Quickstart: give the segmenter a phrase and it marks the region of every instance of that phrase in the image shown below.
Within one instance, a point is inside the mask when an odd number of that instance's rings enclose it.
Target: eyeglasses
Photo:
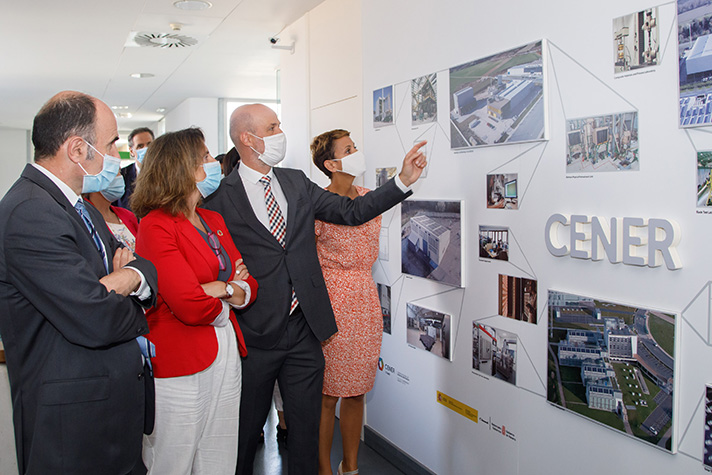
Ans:
[[[220,271],[226,271],[226,264],[221,252],[221,247],[218,237],[212,232],[207,233],[209,245],[212,249],[217,257],[219,262],[219,267]]]

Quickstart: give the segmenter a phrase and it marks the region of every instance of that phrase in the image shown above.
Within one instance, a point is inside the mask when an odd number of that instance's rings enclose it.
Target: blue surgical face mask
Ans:
[[[112,181],[106,189],[101,191],[101,193],[107,201],[112,202],[116,201],[124,195],[125,189],[125,182],[123,176],[119,173]]]
[[[208,163],[204,163],[203,166],[206,176],[202,181],[196,183],[196,185],[204,199],[216,191],[220,184],[222,171],[220,163],[216,161],[213,161]]]
[[[136,150],[136,159],[139,164],[142,165],[147,149],[147,147],[143,147],[143,148]]]
[[[120,168],[120,159],[109,155],[101,154],[95,147],[85,140],[85,141],[94,151],[103,156],[103,166],[101,171],[95,175],[90,175],[84,168],[81,163],[77,163],[84,172],[82,193],[90,193],[99,192],[108,188],[110,184],[116,176]]]

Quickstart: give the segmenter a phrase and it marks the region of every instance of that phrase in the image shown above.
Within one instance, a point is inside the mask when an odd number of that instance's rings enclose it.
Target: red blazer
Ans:
[[[222,310],[221,300],[206,295],[200,285],[217,280],[219,269],[219,262],[212,249],[195,228],[183,215],[173,216],[162,210],[153,210],[140,221],[135,253],[151,261],[157,269],[159,291],[156,305],[146,313],[150,332],[146,337],[156,345],[156,356],[152,359],[155,376],[164,378],[195,374],[209,367],[217,356],[218,344],[214,328],[210,325]],[[233,264],[241,255],[234,244],[221,215],[216,212],[198,208],[197,212],[217,236]],[[235,330],[241,355],[246,356],[244,338],[232,311],[229,317]],[[256,296],[258,285],[251,275],[246,281],[251,289],[250,305]]]

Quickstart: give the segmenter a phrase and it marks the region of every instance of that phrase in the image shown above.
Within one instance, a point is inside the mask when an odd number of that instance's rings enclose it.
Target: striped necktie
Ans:
[[[108,262],[106,252],[103,243],[97,233],[90,216],[83,202],[80,198],[74,206],[75,209],[82,219],[90,234],[96,246],[102,257],[102,258],[106,272],[108,273]]]
[[[269,229],[272,234],[284,249],[285,246],[286,228],[286,223],[279,206],[272,192],[271,185],[271,178],[268,176],[264,176],[258,181],[263,185],[269,221]],[[298,303],[294,289],[292,287],[292,295],[290,309],[290,314],[296,307]]]

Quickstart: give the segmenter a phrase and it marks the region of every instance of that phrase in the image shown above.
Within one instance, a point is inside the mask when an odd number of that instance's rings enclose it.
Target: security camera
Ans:
[[[269,42],[273,45],[277,44],[280,40],[279,38],[275,37],[270,37],[269,40]]]

